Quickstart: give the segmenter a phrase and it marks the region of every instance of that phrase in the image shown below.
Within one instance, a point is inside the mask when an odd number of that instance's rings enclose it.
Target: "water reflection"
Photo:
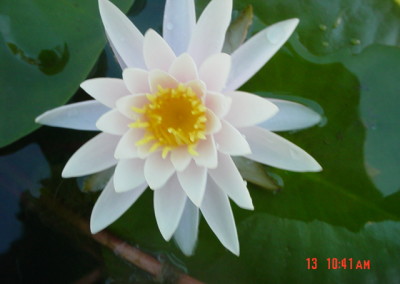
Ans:
[[[0,208],[0,225],[2,232],[0,246],[0,253],[6,251],[14,240],[20,237],[22,230],[22,224],[15,218],[19,210],[19,200],[23,192],[29,190],[31,194],[37,198],[40,194],[41,185],[40,181],[50,176],[50,168],[40,148],[37,144],[29,144],[29,145],[12,154],[0,157],[0,185],[1,183],[0,198],[2,205]]]

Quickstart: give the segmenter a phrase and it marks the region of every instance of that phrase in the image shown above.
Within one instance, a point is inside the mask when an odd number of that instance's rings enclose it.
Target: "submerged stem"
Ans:
[[[38,200],[29,197],[25,195],[22,201],[28,208],[40,212],[40,210],[51,211],[53,217],[59,218],[76,228],[82,233],[104,246],[108,248],[120,257],[151,274],[157,279],[163,281],[164,265],[152,256],[130,245],[126,242],[109,232],[105,230],[93,235],[90,231],[88,221],[87,221],[73,212],[56,200],[43,196]],[[181,284],[201,284],[202,282],[176,270],[174,279],[177,279],[176,283]]]

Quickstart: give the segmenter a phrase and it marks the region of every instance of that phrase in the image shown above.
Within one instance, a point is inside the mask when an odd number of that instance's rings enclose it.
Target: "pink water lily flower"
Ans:
[[[306,128],[318,122],[321,116],[302,105],[284,100],[266,99],[237,89],[256,73],[288,39],[299,22],[295,18],[274,24],[258,33],[229,55],[221,52],[232,11],[232,0],[212,0],[196,22],[194,0],[167,0],[164,14],[163,37],[153,30],[148,30],[143,36],[122,12],[108,0],[99,0],[100,14],[111,46],[123,70],[122,79],[98,78],[85,81],[80,85],[94,100],[71,104],[48,111],[37,118],[37,122],[47,125],[84,130],[101,130],[99,134],[85,144],[69,159],[62,173],[63,177],[77,177],[91,174],[116,166],[114,174],[102,192],[93,209],[90,224],[92,233],[99,232],[120,217],[140,196],[149,187],[154,193],[154,207],[157,224],[165,240],[175,239],[177,244],[186,255],[192,254],[197,240],[200,212],[222,244],[234,254],[239,255],[239,243],[229,198],[241,208],[253,210],[252,200],[246,185],[231,157],[239,155],[273,167],[299,172],[320,171],[321,167],[312,157],[300,148],[271,131]]]

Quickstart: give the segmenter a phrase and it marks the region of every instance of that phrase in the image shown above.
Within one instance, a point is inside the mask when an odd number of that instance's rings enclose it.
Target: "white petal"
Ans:
[[[188,45],[193,29],[195,25],[196,17],[194,4],[194,0],[167,0],[165,6],[164,18],[163,25],[163,36],[164,38],[172,48],[174,50],[175,54],[179,55],[187,50]]]
[[[218,163],[217,156],[217,152],[215,143],[214,139],[212,135],[208,135],[206,140],[201,140],[198,144],[196,148],[196,152],[197,151],[199,155],[197,156],[192,156],[195,161],[197,165],[206,167],[207,168],[216,168]]]
[[[232,0],[216,0],[208,2],[209,3],[202,13],[193,31],[191,39],[188,48],[188,52],[194,59],[199,67],[205,59],[211,55],[221,52],[225,37],[226,32],[230,22],[232,9]]]
[[[219,151],[220,151],[226,154],[233,155],[241,155],[250,154],[251,150],[249,144],[240,132],[226,121],[222,120],[222,127],[220,131],[213,136],[215,140]]]
[[[99,0],[100,15],[108,37],[112,45],[127,67],[132,67],[145,68],[142,52],[143,44],[143,36],[137,28],[133,24],[114,4],[107,0]]]
[[[178,86],[178,82],[172,77],[167,73],[160,70],[154,70],[149,72],[149,80],[151,93],[154,93],[158,92],[158,87],[160,86],[163,88],[175,88]]]
[[[140,117],[138,113],[133,110],[133,107],[140,108],[149,103],[149,101],[146,96],[145,94],[134,94],[136,95],[131,95],[120,98],[116,103],[116,106],[119,112],[120,112],[128,118],[132,119],[136,119]]]
[[[262,127],[267,129],[271,131],[279,131],[296,130],[305,128],[313,126],[321,121],[321,117],[318,113],[307,107],[298,103],[288,101],[284,100],[274,99],[267,99],[276,105],[279,109],[278,113],[269,119],[259,124]]]
[[[251,197],[248,190],[246,186],[246,182],[242,178],[237,168],[232,159],[229,155],[221,154],[220,152],[218,167],[215,169],[209,170],[208,172],[211,177],[220,188],[240,207],[245,209],[254,210]]]
[[[299,172],[313,172],[322,170],[321,166],[307,153],[299,147],[274,133],[259,127],[250,127],[239,130],[246,136],[246,140],[249,142],[252,152],[252,154],[244,156],[250,159],[275,167],[287,170]]]
[[[117,165],[115,169],[114,178],[114,186],[116,192],[124,192],[129,191],[146,182],[144,175],[144,161],[140,159],[128,159],[126,160],[120,160]]]
[[[145,93],[149,93],[150,91],[148,75],[148,71],[142,70],[143,69],[132,68],[128,68],[123,71],[123,79],[126,86],[129,90],[131,94]]]
[[[122,79],[108,78],[96,78],[94,79],[90,79],[85,81],[81,83],[80,87],[91,96],[98,101],[107,106],[111,108],[115,108],[115,102],[120,98],[131,93],[129,91],[126,87]]]
[[[189,166],[183,171],[177,173],[178,178],[181,185],[183,189],[186,193],[192,202],[199,208],[204,196],[206,183],[207,179],[207,168],[197,166],[194,162],[191,162]]]
[[[222,90],[225,86],[225,84],[229,74],[231,65],[231,59],[229,55],[224,53],[217,53],[207,58],[201,66],[199,71],[199,75],[200,79],[204,81],[207,85],[207,89],[213,91],[218,91]]]
[[[127,64],[124,61],[119,53],[114,46],[107,33],[107,30],[105,33],[110,46],[115,57],[121,68],[121,70],[123,70],[127,68]]]
[[[183,54],[175,59],[170,68],[169,73],[176,79],[181,83],[185,83],[193,80],[197,80],[198,78],[197,68],[195,63],[191,57],[191,56],[186,53]]]
[[[168,157],[163,159],[160,152],[155,152],[147,158],[145,162],[144,173],[147,182],[152,189],[158,189],[165,185],[168,180],[173,174],[175,170],[173,165]]]
[[[257,72],[279,49],[287,40],[293,32],[299,21],[298,19],[290,19],[275,24],[268,27],[251,38],[231,54],[232,62],[232,67],[225,90],[229,91],[238,89],[241,86]]]
[[[207,107],[208,108],[212,110],[217,116],[221,118],[225,116],[228,112],[229,111],[232,99],[229,97],[219,93],[215,92],[208,92],[205,99],[205,103]]]
[[[188,256],[192,255],[197,241],[199,221],[199,209],[188,199],[186,199],[186,203],[181,219],[177,228],[174,234],[174,238],[180,248],[184,254]]]
[[[147,143],[143,145],[142,145],[137,148],[137,154],[140,159],[145,159],[153,153],[149,151],[151,150],[152,145],[151,143]]]
[[[111,134],[117,135],[121,135],[125,133],[125,132],[129,130],[128,124],[133,122],[121,114],[118,110],[114,109],[110,111],[101,116],[97,122],[96,123],[97,128],[104,132]]]
[[[171,151],[171,161],[177,171],[183,171],[189,164],[192,158],[188,151],[186,146],[181,146],[183,147],[176,148]]]
[[[87,142],[76,151],[68,161],[63,170],[62,175],[65,178],[82,176],[92,174],[106,169],[116,164],[116,161],[113,154],[120,137],[104,133],[101,133],[96,136]]]
[[[241,127],[252,126],[258,123],[260,123],[274,116],[278,111],[278,107],[268,100],[259,96],[244,92],[239,91],[235,91],[228,94],[232,99],[231,107],[225,118],[231,124],[236,127]]]
[[[183,212],[187,198],[185,193],[180,186],[176,176],[173,176],[164,186],[154,192],[154,207],[156,219],[159,228],[161,233],[165,240],[169,241],[177,228]]]
[[[87,130],[98,131],[96,124],[97,119],[110,109],[95,100],[90,100],[88,101],[80,102],[66,105],[47,111],[36,118],[34,122],[50,126],[59,127],[82,130]]]
[[[205,83],[199,80],[192,80],[194,81],[190,81],[185,84],[187,86],[185,87],[190,87],[192,90],[200,99],[204,97],[206,89]]]
[[[219,118],[209,109],[206,112],[206,119],[207,117],[206,126],[206,134],[212,134],[217,132],[221,130],[221,122]]]
[[[205,219],[215,234],[223,245],[234,254],[239,255],[239,245],[236,227],[229,200],[225,193],[219,188],[212,179],[208,179],[205,195],[200,209]]]
[[[138,149],[135,143],[140,140],[144,137],[144,130],[135,128],[131,129],[129,129],[128,132],[123,135],[116,147],[114,155],[116,159],[127,159],[136,158],[139,156],[138,153]]]
[[[97,200],[92,212],[90,222],[90,229],[93,235],[94,234],[102,230],[115,221],[137,200],[147,187],[145,183],[139,186],[128,192],[120,193],[115,192],[112,177]]]
[[[159,69],[167,72],[169,68],[176,57],[174,53],[170,47],[160,35],[150,28],[145,34],[143,50],[144,59],[148,70]]]

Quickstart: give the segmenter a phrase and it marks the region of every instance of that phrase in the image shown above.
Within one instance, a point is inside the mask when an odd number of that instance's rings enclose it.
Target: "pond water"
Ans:
[[[202,218],[199,240],[194,257],[185,257],[173,242],[165,242],[159,232],[154,218],[152,193],[149,189],[120,219],[109,227],[110,231],[134,247],[152,255],[163,263],[167,280],[173,278],[175,267],[209,283],[400,283],[400,153],[397,149],[400,141],[398,110],[400,106],[400,49],[393,44],[361,46],[341,25],[351,22],[351,17],[344,17],[344,22],[322,22],[338,18],[327,5],[327,19],[322,19],[317,15],[301,14],[304,23],[285,47],[253,78],[242,89],[266,97],[286,99],[303,103],[324,116],[321,124],[308,129],[279,134],[305,149],[322,164],[322,173],[295,173],[263,166],[257,167],[257,171],[264,173],[270,186],[248,183],[255,207],[255,211],[247,211],[233,205],[241,248],[241,257],[234,256],[221,245]],[[98,244],[73,221],[86,222],[108,172],[94,178],[62,179],[61,172],[68,158],[86,141],[94,136],[95,132],[87,132],[43,127],[0,150],[0,283],[151,283],[153,279],[149,275]],[[254,6],[255,24],[250,31],[261,29],[268,23],[291,17],[300,7],[282,4],[241,0],[234,3],[241,9],[251,2]],[[150,28],[161,31],[164,1],[137,0],[128,14],[142,32]],[[112,53],[111,48],[107,46],[89,76],[94,77],[121,77],[121,71]],[[75,50],[60,47],[49,55],[57,64],[39,76],[55,76],[69,68],[65,53],[72,55]],[[372,268],[361,271],[327,268],[326,258],[340,259],[341,263],[348,264],[348,259],[370,261]],[[392,10],[368,4],[363,12],[389,13],[387,26],[394,26],[400,18],[399,6],[391,1],[384,1]],[[0,9],[0,31],[11,38],[12,34],[7,28],[8,20]],[[356,45],[354,49],[339,49],[341,42],[334,42],[343,34],[354,39],[344,41],[350,45]],[[90,98],[80,89],[69,102],[85,100]],[[34,57],[12,46],[21,61]],[[314,270],[308,266],[311,259],[317,259],[320,267]],[[262,20],[270,7],[272,20]],[[13,128],[13,120],[7,120],[8,127]],[[198,6],[204,6],[205,1],[197,1]],[[318,4],[315,11],[322,9]]]

